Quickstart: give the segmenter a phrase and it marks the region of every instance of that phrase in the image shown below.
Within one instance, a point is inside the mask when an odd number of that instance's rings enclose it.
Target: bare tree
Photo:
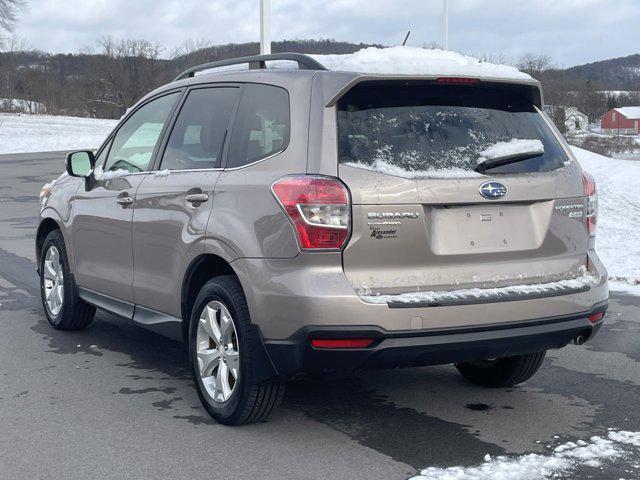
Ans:
[[[502,53],[485,53],[475,57],[481,62],[485,62],[506,65],[515,65],[514,59],[506,54]]]
[[[32,47],[25,39],[14,33],[12,33],[4,39],[3,51],[10,53],[14,53],[31,50]]]
[[[7,31],[12,31],[14,25],[17,18],[17,12],[23,8],[25,4],[24,0],[0,0],[0,29]]]
[[[539,79],[541,73],[546,70],[552,68],[551,58],[546,55],[525,54],[520,58],[516,64],[517,68],[537,79]]]
[[[213,48],[213,44],[209,40],[201,39],[189,39],[176,47],[175,47],[169,52],[168,59],[174,63],[177,70],[183,70],[190,66],[205,63],[211,60],[209,52]]]
[[[0,38],[0,43],[4,40],[4,53],[0,59],[0,96],[3,100],[0,101],[0,110],[7,111],[12,111],[14,108],[14,101],[17,97],[22,73],[18,68],[19,64],[18,57],[19,53],[29,49],[28,44],[21,38],[14,34],[12,34],[5,38]]]
[[[205,49],[210,48],[213,46],[211,41],[202,38],[200,39],[189,39],[185,41],[182,45],[183,50],[185,54],[189,54]]]
[[[113,117],[123,113],[125,109],[154,88],[168,80],[160,56],[162,50],[161,45],[144,40],[130,39],[115,39],[111,37],[103,37],[98,42],[103,54],[90,57],[91,61],[87,73],[91,90],[87,99],[88,108],[92,115]]]

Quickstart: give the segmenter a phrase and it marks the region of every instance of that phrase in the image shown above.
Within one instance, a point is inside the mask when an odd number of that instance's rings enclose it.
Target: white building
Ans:
[[[575,107],[565,107],[565,125],[568,133],[572,134],[583,133],[588,132],[589,120],[587,115],[581,112]]]

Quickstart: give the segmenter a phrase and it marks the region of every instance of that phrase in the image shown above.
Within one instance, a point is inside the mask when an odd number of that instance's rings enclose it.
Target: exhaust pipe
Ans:
[[[576,345],[583,345],[588,339],[589,338],[588,335],[584,334],[580,334],[574,338],[573,343]]]

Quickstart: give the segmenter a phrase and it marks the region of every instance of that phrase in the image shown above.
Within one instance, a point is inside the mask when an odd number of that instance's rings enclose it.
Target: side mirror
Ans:
[[[95,158],[93,152],[89,150],[85,150],[79,151],[72,152],[67,155],[65,164],[67,173],[71,176],[78,177],[87,178],[93,170],[95,163]]]

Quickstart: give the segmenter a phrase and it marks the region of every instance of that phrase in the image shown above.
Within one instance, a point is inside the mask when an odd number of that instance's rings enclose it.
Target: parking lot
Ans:
[[[613,292],[604,327],[591,343],[549,353],[541,371],[523,387],[487,390],[465,383],[452,366],[370,372],[290,381],[282,407],[266,423],[238,428],[223,427],[211,420],[201,406],[194,389],[182,345],[140,329],[114,316],[99,312],[92,326],[84,332],[63,332],[50,329],[42,312],[34,260],[34,240],[41,186],[64,170],[62,154],[47,153],[0,156],[0,478],[119,478],[402,479],[416,475],[421,468],[481,464],[486,454],[515,456],[529,452],[549,454],[552,447],[571,440],[588,440],[595,435],[606,436],[608,429],[640,431],[640,297]],[[572,474],[580,478],[639,478],[640,456],[632,448],[627,454],[596,467],[581,464]]]

